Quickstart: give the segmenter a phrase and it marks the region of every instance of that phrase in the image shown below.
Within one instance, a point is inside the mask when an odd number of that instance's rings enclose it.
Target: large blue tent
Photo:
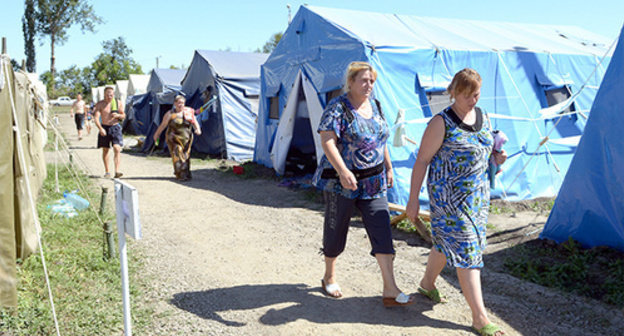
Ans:
[[[571,237],[588,247],[605,245],[624,251],[624,138],[621,133],[624,122],[624,115],[622,111],[624,104],[624,87],[621,82],[624,77],[624,36],[621,32],[618,44],[594,103],[585,130],[547,222],[540,237],[562,242]]]
[[[576,27],[430,18],[302,6],[261,70],[261,93],[254,161],[275,169],[282,175],[290,155],[295,152],[318,160],[322,153],[316,131],[321,112],[328,100],[340,93],[347,65],[353,61],[369,61],[379,73],[373,93],[381,102],[387,121],[392,128],[391,139],[401,129],[407,138],[419,142],[428,119],[450,103],[444,92],[454,73],[466,67],[475,68],[484,79],[479,104],[489,115],[495,128],[503,130],[510,139],[505,148],[510,156],[498,178],[497,186],[492,192],[493,196],[516,200],[556,195],[576,148],[576,141],[583,132],[588,112],[610,59],[606,54],[610,40]],[[389,192],[389,200],[399,204],[407,204],[411,171],[418,146],[399,142],[399,147],[389,146],[396,184]],[[394,125],[400,110],[406,123]],[[423,186],[420,197],[426,206],[426,192]]]
[[[251,160],[254,148],[260,84],[260,67],[266,60],[269,55],[260,53],[196,50],[193,59],[183,80],[181,90],[187,95],[187,105],[197,109],[204,108],[197,117],[202,129],[202,135],[195,137],[193,144],[193,150],[200,153],[215,155],[240,162]]]

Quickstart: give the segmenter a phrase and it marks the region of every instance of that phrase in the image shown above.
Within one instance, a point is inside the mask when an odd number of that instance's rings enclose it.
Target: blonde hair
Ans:
[[[347,68],[346,75],[344,91],[349,93],[350,89],[350,83],[354,81],[356,76],[362,71],[366,71],[367,70],[371,72],[374,81],[376,81],[377,75],[376,71],[369,63],[360,61],[354,61],[349,64]]]
[[[477,71],[473,69],[469,68],[465,68],[460,71],[456,73],[447,89],[451,99],[456,97],[459,94],[469,95],[475,92],[480,88],[482,81],[481,77]]]
[[[186,99],[185,96],[181,95],[176,95],[174,99],[174,102],[177,102],[179,100],[183,100],[185,103]]]

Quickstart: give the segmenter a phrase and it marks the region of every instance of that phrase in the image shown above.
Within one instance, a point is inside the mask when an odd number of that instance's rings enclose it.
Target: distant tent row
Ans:
[[[266,54],[254,53],[196,50],[188,70],[153,69],[145,93],[135,95],[126,103],[128,115],[124,124],[124,130],[146,136],[142,150],[146,152],[153,148],[153,135],[163,116],[172,106],[175,95],[182,94],[187,98],[187,105],[195,108],[200,112],[197,116],[202,128],[202,135],[194,138],[193,150],[199,153],[208,154],[239,161],[251,160],[253,155],[260,88],[260,65],[268,58]]]
[[[0,226],[0,307],[17,307],[16,258],[24,259],[39,249],[36,228],[38,224],[35,208],[36,199],[46,176],[46,168],[43,148],[47,142],[46,124],[48,103],[45,85],[38,80],[36,75],[13,71],[10,58],[6,55],[0,55],[0,140],[3,144],[0,148]],[[33,197],[32,202],[29,193]]]
[[[620,35],[618,44],[592,107],[589,118],[577,150],[543,231],[540,236],[560,242],[566,241],[570,237],[580,242],[586,247],[592,247],[604,245],[624,251],[624,138],[621,133],[624,122],[624,115],[622,111],[624,104],[624,87],[621,82],[624,77],[624,30]]]
[[[575,151],[578,139],[583,133],[590,108],[610,59],[607,39],[576,27],[428,18],[402,15],[302,6],[261,70],[261,91],[254,157],[254,161],[274,169],[280,174],[302,165],[312,166],[300,170],[311,172],[322,154],[317,128],[322,111],[330,99],[340,94],[347,65],[352,61],[369,61],[379,73],[373,94],[380,101],[388,124],[392,127],[390,145],[399,127],[404,128],[406,137],[419,143],[429,118],[451,103],[444,91],[455,73],[467,66],[476,69],[483,78],[479,105],[488,113],[494,128],[504,131],[509,138],[505,148],[509,155],[492,196],[516,200],[556,195]],[[409,192],[411,171],[418,147],[408,143],[389,147],[394,169],[395,185],[389,192],[390,201],[406,205]],[[394,125],[401,109],[405,114],[405,124]],[[420,197],[425,207],[427,203],[426,189],[422,188]]]
[[[91,88],[91,92],[92,102],[95,103],[104,99],[104,89],[109,86],[115,89],[115,98],[120,100],[120,101],[124,106],[129,96],[130,97],[147,92],[146,90],[150,76],[148,75],[134,74],[130,74],[128,80],[119,80],[114,83]]]

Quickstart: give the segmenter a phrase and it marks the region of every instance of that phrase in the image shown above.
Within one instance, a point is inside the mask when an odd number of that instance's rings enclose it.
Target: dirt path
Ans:
[[[369,256],[370,247],[364,230],[358,222],[350,229],[346,251],[338,260],[339,278],[345,297],[339,300],[325,298],[320,291],[320,282],[323,272],[323,259],[319,252],[322,234],[322,206],[308,201],[301,193],[278,187],[274,180],[245,180],[216,170],[213,163],[193,161],[193,181],[180,183],[173,180],[171,161],[167,158],[122,153],[123,179],[138,189],[144,239],[131,244],[129,252],[138,251],[146,260],[141,273],[152,281],[147,297],[131,298],[137,304],[150,304],[156,309],[148,335],[472,335],[470,328],[471,318],[453,270],[445,269],[437,287],[450,298],[448,304],[435,306],[419,295],[415,304],[405,309],[384,309],[381,303],[381,279],[375,260]],[[482,277],[485,301],[493,321],[504,327],[508,335],[619,335],[624,327],[624,313],[599,302],[565,294],[489,270],[487,257]],[[395,272],[399,286],[408,293],[414,293],[425,268],[428,246],[414,235],[395,232],[396,253]],[[492,216],[491,221],[499,230],[490,240],[489,253],[494,253],[522,240],[531,239],[547,218],[543,216],[529,212],[508,216]],[[70,117],[61,116],[61,125],[77,156],[98,183],[112,187],[112,181],[102,179],[103,169],[99,151],[95,149],[95,132],[78,142]]]

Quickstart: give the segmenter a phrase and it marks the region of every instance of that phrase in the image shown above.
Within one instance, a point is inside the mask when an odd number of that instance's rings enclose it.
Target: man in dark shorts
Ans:
[[[119,178],[123,175],[120,171],[120,154],[123,143],[122,128],[120,123],[125,117],[122,104],[118,100],[114,98],[114,89],[111,87],[106,87],[104,93],[104,100],[98,102],[94,107],[94,119],[96,126],[99,130],[97,147],[102,149],[102,158],[104,163],[105,173],[104,177],[110,177],[108,158],[108,153],[112,143],[114,155],[115,178]]]
[[[82,95],[78,94],[75,101],[72,105],[71,112],[70,110],[70,115],[75,121],[78,134],[78,140],[82,140],[82,130],[84,125],[85,119],[85,103],[82,99]]]

